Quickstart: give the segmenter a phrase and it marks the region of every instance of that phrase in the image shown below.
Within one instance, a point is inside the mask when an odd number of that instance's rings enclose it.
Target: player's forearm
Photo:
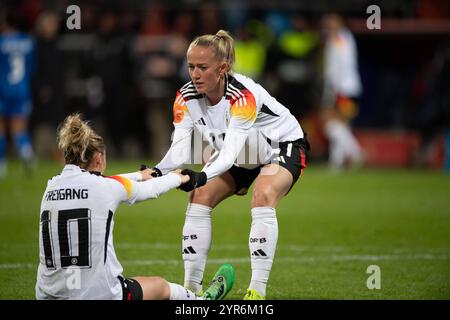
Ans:
[[[231,168],[245,143],[248,134],[245,132],[234,131],[228,130],[226,136],[223,146],[218,156],[214,161],[209,163],[204,167],[202,171],[206,173],[208,181],[210,180],[226,171]]]
[[[164,176],[155,178],[142,182],[136,184],[137,191],[136,194],[136,202],[143,201],[149,199],[156,198],[174,188],[178,187],[181,183],[181,179],[178,175],[171,173]]]
[[[142,174],[139,172],[131,172],[133,173],[129,173],[119,174],[119,176],[121,176],[133,181],[137,181],[136,182],[142,181]]]
[[[189,154],[190,148],[171,148],[166,154],[164,158],[155,167],[159,169],[163,175],[167,174],[167,173],[177,169],[181,167],[185,163],[189,160]]]
[[[170,148],[162,160],[155,166],[164,174],[179,168],[185,163],[189,160],[190,156],[191,146],[191,130],[175,130],[172,144]]]

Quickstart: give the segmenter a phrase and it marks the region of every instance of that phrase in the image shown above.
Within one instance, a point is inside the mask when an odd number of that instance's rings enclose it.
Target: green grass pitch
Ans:
[[[450,173],[420,170],[367,169],[338,174],[331,173],[324,167],[311,165],[287,197],[283,199],[277,209],[279,228],[278,248],[268,287],[267,299],[450,299]],[[8,178],[0,182],[0,299],[34,299],[34,289],[38,257],[38,234],[40,201],[48,179],[59,172],[62,166],[49,162],[41,162],[34,176],[26,176],[18,162],[10,162]],[[117,255],[123,266],[125,276],[144,275],[160,275],[172,282],[183,283],[183,267],[181,255],[181,234],[188,194],[174,190],[160,198],[131,206],[123,205],[116,210],[114,239]],[[221,263],[231,262],[236,268],[236,283],[227,299],[242,299],[251,277],[248,243],[251,195],[241,197],[232,197],[217,207],[213,214],[213,242],[206,269],[204,282],[208,282]],[[367,284],[369,265],[379,265],[381,273],[381,289],[368,290]],[[109,162],[107,174],[134,171],[140,161]]]

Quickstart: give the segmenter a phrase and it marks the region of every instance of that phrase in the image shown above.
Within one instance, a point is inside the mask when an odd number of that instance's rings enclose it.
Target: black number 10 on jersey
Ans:
[[[91,268],[90,249],[90,233],[91,225],[90,210],[86,208],[79,209],[59,210],[56,216],[48,210],[42,212],[40,221],[41,225],[42,239],[42,243],[44,251],[45,263],[48,269],[55,269],[55,257],[59,256],[61,261],[61,267],[64,268],[74,266]],[[55,255],[55,239],[53,239],[52,226],[51,219],[57,218],[58,226],[57,234],[60,253]],[[71,243],[77,236],[78,246]]]

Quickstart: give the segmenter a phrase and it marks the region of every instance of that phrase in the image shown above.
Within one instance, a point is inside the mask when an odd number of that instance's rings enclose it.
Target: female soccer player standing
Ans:
[[[200,173],[185,169],[182,173],[189,174],[190,180],[179,188],[191,192],[183,232],[183,257],[185,269],[185,286],[198,294],[202,289],[202,278],[211,241],[211,212],[221,201],[235,194],[241,195],[246,193],[252,182],[256,179],[252,197],[252,222],[249,240],[251,258],[252,276],[250,284],[244,299],[264,299],[266,295],[266,288],[275,253],[278,234],[276,207],[281,198],[287,194],[306,166],[306,155],[309,147],[304,134],[299,124],[286,107],[282,105],[263,88],[248,77],[232,72],[235,56],[232,38],[227,31],[220,30],[217,34],[200,36],[191,43],[187,52],[187,60],[191,81],[185,85],[177,92],[173,108],[175,129],[172,144],[164,159],[152,169],[160,175],[179,167],[189,159],[191,147],[191,137],[194,128],[200,132],[205,140],[214,148],[215,152]],[[258,162],[256,166],[240,166],[236,161],[248,138],[254,142],[250,144],[250,152],[257,153]],[[257,150],[253,149],[257,144]]]
[[[177,284],[170,283],[160,277],[146,277],[142,276],[129,279],[122,277],[123,269],[116,256],[113,243],[114,212],[121,202],[133,203],[156,197],[188,181],[188,176],[173,172],[163,177],[151,179],[150,169],[128,174],[107,177],[101,176],[106,167],[106,152],[103,139],[92,130],[86,122],[82,121],[79,115],[73,115],[66,118],[58,132],[58,146],[63,151],[66,165],[60,175],[55,176],[49,181],[42,199],[39,236],[40,262],[37,275],[36,292],[37,299],[121,299],[125,300],[156,299],[188,300],[197,299],[222,299],[231,289],[234,279],[234,271],[230,265],[223,265],[216,274],[210,286],[203,297],[197,298],[195,294]]]
[[[35,44],[31,36],[18,30],[19,20],[15,11],[10,10],[0,10],[0,126],[0,179],[5,178],[7,174],[6,154],[7,132],[8,127],[19,155],[28,171],[33,170],[35,166],[35,160],[30,136],[28,130],[28,120],[31,110],[31,79],[35,69]]]

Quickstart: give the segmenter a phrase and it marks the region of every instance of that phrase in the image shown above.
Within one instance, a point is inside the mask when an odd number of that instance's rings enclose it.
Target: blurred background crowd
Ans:
[[[446,0],[375,1],[355,0],[334,1],[330,0],[301,1],[297,0],[203,1],[197,0],[160,1],[140,0],[76,1],[20,0],[3,2],[1,10],[13,14],[18,29],[32,35],[36,44],[36,66],[32,78],[32,110],[28,122],[36,158],[58,158],[55,140],[56,126],[68,113],[81,111],[107,141],[109,155],[118,158],[142,157],[157,161],[169,147],[172,128],[172,105],[176,90],[189,80],[185,58],[186,49],[196,35],[213,34],[222,29],[229,30],[235,39],[237,61],[235,71],[249,76],[259,82],[294,114],[308,133],[312,147],[311,156],[316,161],[330,161],[333,151],[329,141],[339,135],[337,127],[326,127],[327,121],[337,118],[353,134],[360,153],[354,163],[372,165],[446,167],[450,125],[450,2]],[[340,45],[352,49],[343,59],[351,65],[355,82],[349,92],[336,92],[333,99],[327,99],[327,89],[332,81],[328,79],[332,50],[339,50]],[[73,3],[81,8],[81,29],[68,30],[66,8]],[[370,4],[377,4],[381,10],[381,30],[368,30],[366,22],[370,14],[365,11]],[[336,151],[336,167],[345,165],[347,159]],[[330,31],[342,29],[340,36],[329,42]],[[336,71],[339,77],[346,78],[345,71]],[[14,154],[14,147],[8,147],[8,153]]]

